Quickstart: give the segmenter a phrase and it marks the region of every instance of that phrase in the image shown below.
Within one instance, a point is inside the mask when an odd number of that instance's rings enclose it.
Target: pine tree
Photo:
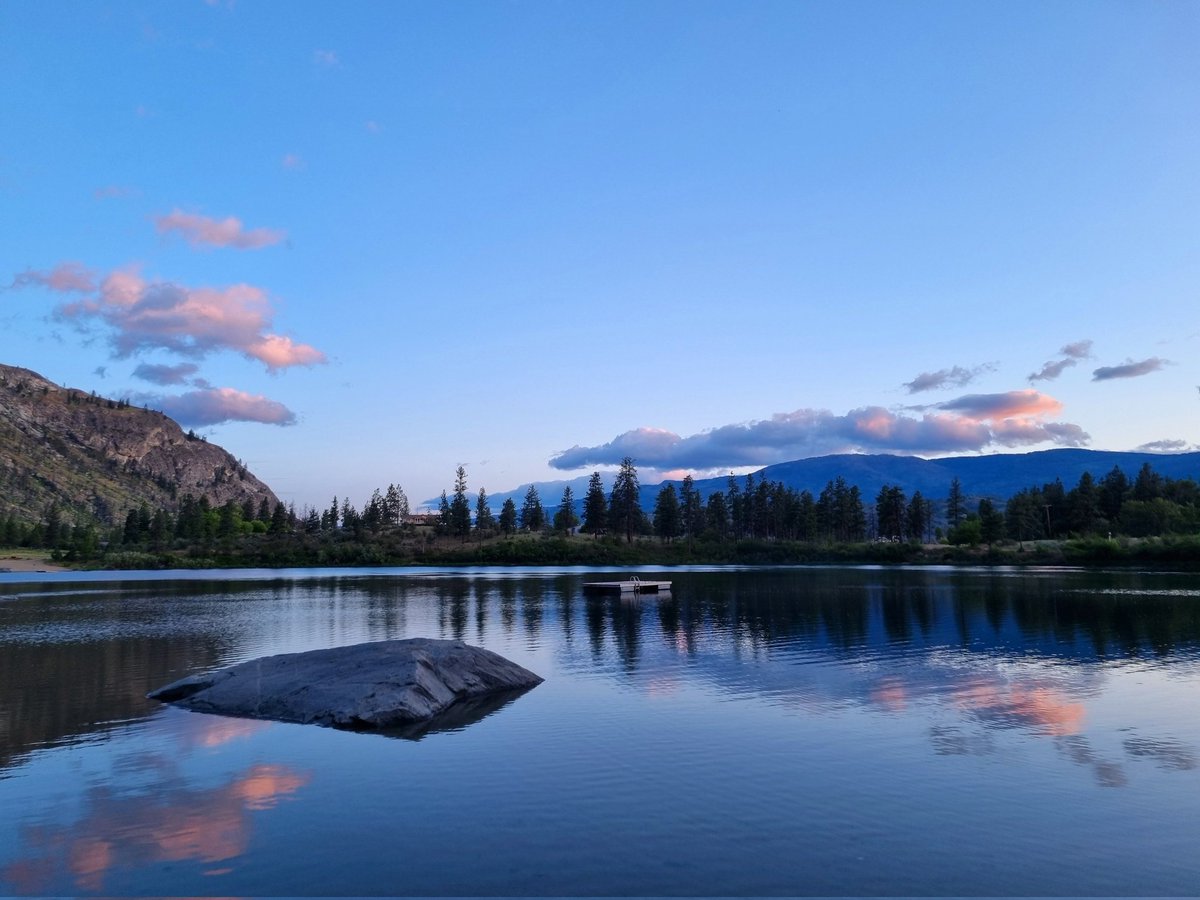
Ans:
[[[370,532],[376,533],[383,527],[385,520],[384,499],[379,489],[375,488],[362,514],[362,522],[365,529]]]
[[[507,497],[503,503],[498,522],[501,532],[507,535],[513,534],[517,528],[517,513],[515,504],[511,497]]]
[[[927,516],[926,509],[927,504],[919,490],[914,492],[907,506],[905,513],[905,535],[909,541],[923,542],[925,536]]]
[[[965,516],[965,503],[959,478],[955,477],[951,483],[946,503],[946,512],[947,524],[952,528],[958,526]]]
[[[464,467],[460,465],[456,470],[454,496],[450,504],[450,528],[452,533],[458,536],[465,542],[469,534],[471,523],[469,502],[466,496],[466,475]]]
[[[720,491],[716,491],[709,495],[705,508],[706,518],[706,524],[719,541],[724,541],[728,535],[729,529],[729,516],[725,493]]]
[[[1081,476],[1077,485],[1067,496],[1070,528],[1080,534],[1088,534],[1096,530],[1100,514],[1100,494],[1090,473],[1084,472]]]
[[[592,473],[585,498],[582,531],[598,536],[604,532],[607,526],[608,510],[600,473],[597,471]]]
[[[998,510],[990,499],[982,498],[978,505],[978,514],[980,522],[980,537],[982,541],[990,546],[1003,539],[1005,527],[1004,515]]]
[[[520,515],[520,525],[522,529],[532,532],[541,531],[545,525],[545,514],[536,486],[531,484],[526,493]]]
[[[293,516],[280,500],[276,504],[270,520],[269,528],[269,532],[273,534],[280,534],[290,532],[292,524]]]
[[[496,525],[495,519],[491,510],[486,492],[482,487],[478,495],[476,505],[476,517],[475,526],[476,530],[481,536],[495,529]]]
[[[905,499],[903,491],[899,486],[884,485],[877,496],[876,501],[876,509],[877,531],[879,538],[898,539],[905,533]]]
[[[555,514],[553,523],[556,530],[568,533],[580,523],[574,509],[574,499],[571,487],[569,485],[565,487],[559,507]]]
[[[384,518],[387,525],[394,527],[403,526],[408,518],[409,512],[408,500],[404,492],[398,485],[389,484],[384,497]]]
[[[677,493],[673,484],[667,483],[660,490],[657,496],[653,514],[653,525],[655,534],[666,543],[672,542],[681,532],[680,509]]]
[[[342,527],[344,531],[351,532],[357,535],[361,528],[362,524],[361,516],[357,510],[350,502],[348,497],[344,497],[342,504]]]
[[[1099,484],[1100,495],[1099,502],[1101,513],[1111,526],[1116,524],[1119,520],[1121,508],[1131,489],[1128,477],[1117,465],[1110,472],[1102,478]]]
[[[611,493],[609,503],[610,518],[614,524],[615,529],[624,533],[628,543],[632,543],[634,533],[639,528],[642,515],[639,502],[639,487],[637,471],[632,458],[626,455],[622,462]]]
[[[699,492],[695,489],[693,477],[689,474],[683,479],[680,496],[680,506],[682,531],[688,539],[689,544],[704,530],[704,510]]]

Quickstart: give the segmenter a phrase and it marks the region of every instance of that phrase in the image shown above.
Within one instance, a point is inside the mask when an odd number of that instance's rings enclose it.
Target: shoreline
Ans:
[[[71,567],[66,567],[53,562],[48,557],[30,556],[15,556],[10,554],[0,555],[0,572],[7,571],[11,573],[55,573],[73,571]]]

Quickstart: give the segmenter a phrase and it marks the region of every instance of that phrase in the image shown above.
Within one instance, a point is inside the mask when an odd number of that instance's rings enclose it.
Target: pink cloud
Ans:
[[[1016,391],[1003,394],[967,395],[916,416],[876,406],[859,408],[840,415],[827,410],[805,409],[775,415],[768,419],[727,425],[685,437],[656,428],[640,428],[623,433],[608,443],[590,447],[573,446],[550,459],[552,467],[568,470],[594,465],[616,465],[625,456],[633,457],[640,465],[661,470],[683,469],[698,470],[763,465],[824,454],[846,452],[940,453],[976,451],[995,445],[1014,446],[1050,443],[1062,446],[1085,446],[1090,436],[1073,423],[1043,421],[1044,417],[1062,411],[1059,401],[1035,391]]]
[[[241,220],[231,216],[220,220],[175,209],[167,215],[155,218],[156,229],[161,235],[179,231],[192,246],[232,247],[239,249],[258,249],[280,243],[286,236],[285,232],[266,228],[244,230]]]
[[[1003,393],[967,395],[939,404],[937,408],[954,412],[968,419],[976,421],[1000,420],[1014,417],[1043,416],[1056,414],[1062,411],[1062,403],[1050,396],[1031,389]]]
[[[196,358],[221,350],[231,350],[264,363],[271,372],[293,366],[312,366],[326,361],[325,355],[315,348],[269,332],[274,314],[265,291],[245,283],[222,288],[189,288],[168,282],[147,282],[135,269],[110,272],[95,295],[60,306],[56,313],[60,319],[77,321],[99,320],[114,330],[111,339],[116,356],[127,357],[141,351],[164,350]]]
[[[16,289],[33,286],[45,287],[55,291],[67,293],[72,292],[86,293],[95,290],[94,274],[80,263],[69,261],[59,264],[49,271],[41,271],[29,269],[15,275],[9,288]]]
[[[274,334],[266,334],[260,340],[246,348],[245,354],[265,363],[271,370],[297,365],[312,366],[326,361],[325,355],[314,347],[303,344],[297,344],[288,337]]]
[[[295,424],[296,415],[283,404],[261,395],[254,395],[228,387],[189,391],[181,395],[147,398],[169,416],[184,425],[208,426],[230,421],[254,422],[284,426]]]

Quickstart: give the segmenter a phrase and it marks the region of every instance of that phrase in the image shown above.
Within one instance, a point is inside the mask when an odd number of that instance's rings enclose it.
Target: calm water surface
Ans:
[[[801,568],[739,571],[671,570],[672,596],[638,601],[583,596],[580,583],[604,576],[580,570],[364,570],[194,573],[160,576],[0,576],[0,894],[345,895],[1038,895],[1191,895],[1200,892],[1200,576],[1166,574]],[[422,735],[391,737],[188,713],[145,700],[146,691],[184,675],[262,655],[406,636],[458,638],[498,651],[546,677],[545,684],[468,722]]]

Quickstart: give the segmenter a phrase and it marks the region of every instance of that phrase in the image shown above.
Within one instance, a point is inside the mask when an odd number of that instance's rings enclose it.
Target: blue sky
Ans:
[[[924,3],[264,3],[242,0],[72,4],[0,1],[0,362],[32,368],[55,381],[160,407],[234,452],[297,508],[399,482],[415,500],[449,487],[457,464],[490,493],[605,467],[629,452],[650,481],[660,472],[721,472],[828,452],[985,453],[1056,447],[1192,449],[1200,442],[1200,6],[1192,2]]]

